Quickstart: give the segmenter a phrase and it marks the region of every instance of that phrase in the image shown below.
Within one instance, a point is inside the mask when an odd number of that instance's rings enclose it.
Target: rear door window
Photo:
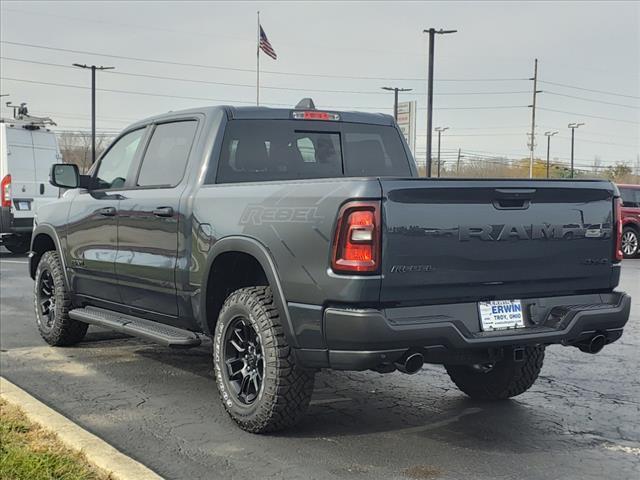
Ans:
[[[217,173],[217,183],[224,183],[341,177],[345,176],[410,176],[409,161],[402,145],[399,134],[395,128],[386,126],[310,121],[282,120],[231,120],[227,126]],[[209,177],[206,183],[213,183]]]
[[[137,182],[137,186],[155,186],[172,187],[178,185],[182,179],[196,131],[197,123],[194,119],[193,121],[183,121],[158,124],[154,130],[143,158]]]
[[[623,202],[624,207],[631,207],[633,208],[640,207],[640,189],[624,188],[620,188],[620,192]]]

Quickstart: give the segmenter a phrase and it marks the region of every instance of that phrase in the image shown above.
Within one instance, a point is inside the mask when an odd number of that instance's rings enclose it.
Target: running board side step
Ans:
[[[93,307],[73,309],[69,313],[70,318],[90,324],[103,327],[130,335],[146,339],[166,346],[186,348],[200,345],[201,339],[196,333],[168,325],[104,309]]]

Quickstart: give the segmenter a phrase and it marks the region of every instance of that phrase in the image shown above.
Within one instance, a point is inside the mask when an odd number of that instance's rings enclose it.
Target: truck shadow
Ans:
[[[524,453],[562,448],[582,442],[593,444],[597,440],[573,436],[564,430],[562,422],[553,412],[526,401],[527,394],[515,399],[497,402],[478,402],[469,399],[457,390],[440,367],[431,365],[413,377],[396,373],[384,375],[373,372],[352,372],[324,371],[317,374],[313,396],[307,413],[296,427],[271,437],[325,439],[329,441],[350,441],[354,437],[376,434],[398,436],[398,449],[402,444],[401,439],[418,443],[435,440],[458,447],[493,452],[507,452]],[[195,349],[183,350],[169,349],[134,339],[135,345],[134,354],[202,378],[206,382],[214,382],[209,342]],[[211,410],[212,415],[227,415],[220,406]]]

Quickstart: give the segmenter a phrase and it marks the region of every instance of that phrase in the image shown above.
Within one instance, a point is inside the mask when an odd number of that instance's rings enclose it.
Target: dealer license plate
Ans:
[[[524,323],[522,309],[522,305],[520,300],[497,300],[499,301],[478,302],[479,311],[481,320],[481,326],[483,331],[491,331],[515,328],[524,328]]]

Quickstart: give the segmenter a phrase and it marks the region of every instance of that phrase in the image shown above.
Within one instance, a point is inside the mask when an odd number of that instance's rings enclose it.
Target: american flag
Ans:
[[[266,54],[275,60],[277,59],[277,55],[275,51],[269,41],[261,25],[260,27],[260,39],[259,48]]]

